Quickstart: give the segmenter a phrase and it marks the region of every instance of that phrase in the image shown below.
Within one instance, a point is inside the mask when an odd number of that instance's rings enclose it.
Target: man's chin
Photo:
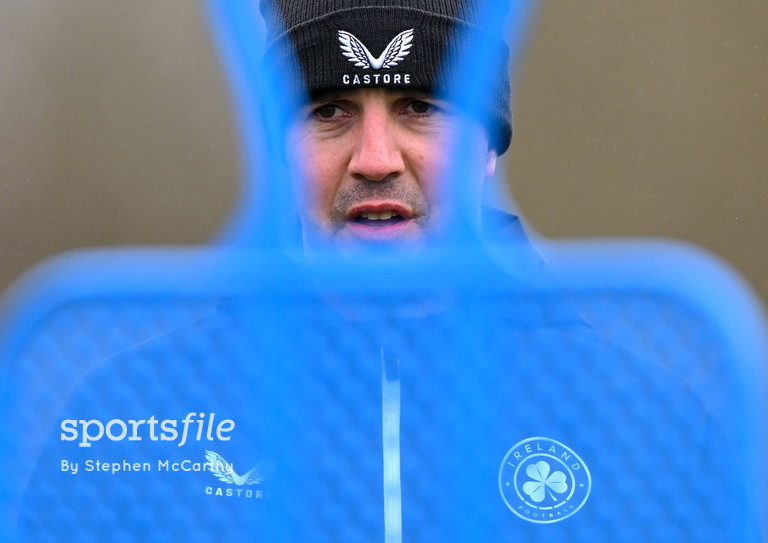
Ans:
[[[340,250],[344,252],[364,249],[368,247],[400,247],[410,250],[423,247],[429,236],[425,228],[415,219],[405,219],[395,222],[372,225],[364,222],[349,220],[332,232],[324,232],[316,230],[309,232],[305,230],[304,243],[308,249],[326,249],[336,251]]]
[[[365,243],[382,243],[395,244],[400,242],[409,244],[422,239],[426,236],[421,224],[415,219],[403,219],[391,222],[379,221],[362,221],[350,220],[345,222],[344,226],[335,233],[334,237],[338,242]]]

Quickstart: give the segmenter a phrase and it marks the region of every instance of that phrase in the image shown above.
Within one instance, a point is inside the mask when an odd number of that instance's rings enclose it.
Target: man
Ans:
[[[311,245],[330,240],[350,242],[413,241],[440,234],[446,225],[447,211],[444,197],[451,171],[452,146],[456,145],[462,109],[440,94],[459,81],[442,76],[442,64],[462,40],[471,39],[480,19],[478,2],[409,0],[387,2],[339,0],[332,2],[262,2],[262,11],[268,21],[268,56],[286,72],[289,89],[304,105],[295,117],[289,136],[288,153],[306,184],[299,192],[299,210],[305,244]],[[509,50],[498,36],[495,45],[501,50],[498,74],[476,119],[462,126],[470,131],[462,134],[472,148],[462,148],[462,160],[469,160],[469,178],[459,180],[470,195],[471,221],[478,225],[499,219],[496,213],[481,214],[481,195],[484,182],[495,173],[497,157],[508,149],[511,135],[511,120],[506,62]],[[515,217],[505,217],[505,226],[516,223]]]
[[[611,344],[587,328],[566,295],[532,289],[519,299],[509,290],[483,290],[495,280],[504,286],[513,282],[506,276],[481,275],[478,300],[448,297],[410,321],[397,298],[377,306],[366,298],[366,308],[335,329],[334,350],[325,362],[296,370],[312,387],[323,378],[312,372],[320,366],[338,369],[326,382],[333,393],[327,405],[343,406],[349,390],[366,390],[351,401],[355,415],[336,427],[322,420],[313,404],[302,411],[292,435],[308,434],[301,424],[329,440],[350,433],[361,438],[349,441],[350,459],[341,460],[347,441],[318,451],[313,457],[341,480],[366,481],[366,490],[348,501],[354,514],[339,524],[311,506],[300,508],[308,526],[363,526],[361,533],[378,534],[382,527],[359,519],[376,519],[383,505],[385,541],[400,541],[401,534],[423,541],[655,541],[671,538],[701,541],[740,540],[732,518],[737,496],[724,470],[723,438],[696,397],[677,375]],[[461,71],[445,64],[446,56],[461,50],[466,36],[496,33],[478,18],[482,2],[451,0],[308,0],[261,3],[269,28],[267,56],[285,72],[289,92],[303,101],[288,132],[289,162],[300,170],[305,183],[297,190],[304,245],[341,242],[350,245],[396,241],[420,244],[441,235],[454,217],[446,193],[462,183],[471,222],[487,231],[498,230],[501,220],[481,207],[481,189],[510,143],[509,85],[505,61],[470,123],[459,122],[467,111],[440,92],[460,83]],[[672,499],[668,488],[693,489],[702,473],[710,474],[707,492],[725,499]],[[467,145],[460,149],[468,175],[453,180],[451,163],[460,129]],[[297,476],[294,487],[303,489],[310,479],[324,479],[315,469]],[[648,412],[679,409],[684,424]],[[481,256],[466,265],[492,270],[495,263]],[[514,239],[524,238],[516,217],[507,217]],[[353,382],[358,372],[369,372],[365,388]],[[519,269],[522,260],[505,255],[504,261]],[[375,285],[370,268],[357,271]],[[381,377],[380,394],[369,385]],[[381,463],[360,461],[381,454]],[[355,344],[353,338],[359,327],[365,330]],[[365,346],[350,353],[348,343]],[[282,522],[295,526],[299,517]],[[292,462],[302,466],[303,454]]]

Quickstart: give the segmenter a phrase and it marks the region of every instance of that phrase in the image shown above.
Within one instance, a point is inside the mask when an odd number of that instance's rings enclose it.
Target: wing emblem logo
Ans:
[[[391,40],[379,57],[374,57],[364,44],[352,34],[342,30],[338,30],[338,37],[343,55],[356,66],[365,69],[372,69],[377,70],[391,68],[399,64],[410,52],[412,45],[414,29],[408,29],[400,33]]]
[[[222,456],[215,452],[206,450],[205,454],[211,473],[221,481],[230,484],[238,486],[261,484],[267,475],[267,471],[266,467],[259,464],[241,475],[237,474],[234,470],[233,464],[226,462]]]

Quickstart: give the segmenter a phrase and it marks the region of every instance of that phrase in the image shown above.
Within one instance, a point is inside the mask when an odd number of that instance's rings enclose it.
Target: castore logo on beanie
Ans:
[[[351,33],[341,30],[337,31],[343,55],[356,66],[365,69],[371,68],[375,70],[383,68],[390,68],[397,65],[409,54],[413,39],[414,29],[409,29],[400,33],[393,38],[379,57],[375,58],[361,41]]]

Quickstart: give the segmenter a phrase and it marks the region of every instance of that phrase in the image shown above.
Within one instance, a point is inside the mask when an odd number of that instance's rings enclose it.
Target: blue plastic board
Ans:
[[[154,256],[137,252],[86,256],[54,266],[52,281],[28,301],[23,332],[6,346],[4,461],[15,466],[4,481],[4,526],[18,528],[17,541],[180,541],[385,541],[401,530],[404,539],[423,541],[757,541],[762,475],[754,454],[763,454],[757,381],[762,372],[728,335],[730,315],[708,315],[709,302],[691,299],[689,291],[675,292],[676,273],[664,281],[594,289],[582,271],[575,271],[572,283],[526,285],[509,278],[503,267],[514,263],[475,255],[476,268],[463,267],[464,256],[412,262],[403,281],[387,282],[395,266],[357,266],[347,260],[340,278],[334,266],[264,258],[254,254],[167,251],[164,264],[120,265]],[[675,369],[641,358],[584,325],[573,300],[628,323],[614,338],[632,335],[636,300],[644,300],[645,329],[681,342],[674,350],[688,366]],[[680,371],[708,372],[714,394],[702,397]],[[729,397],[727,412],[704,404],[712,397]],[[702,271],[703,258],[685,252],[678,257]],[[346,280],[363,272],[371,281],[365,288]],[[664,359],[668,345],[655,344],[656,356]],[[661,275],[671,270],[645,259]],[[714,267],[722,286],[727,276]],[[713,352],[721,365],[709,367]]]

